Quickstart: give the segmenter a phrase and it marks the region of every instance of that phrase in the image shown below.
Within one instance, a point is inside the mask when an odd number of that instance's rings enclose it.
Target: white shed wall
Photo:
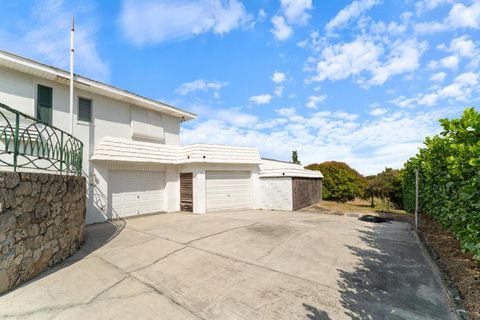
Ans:
[[[261,187],[261,206],[263,209],[278,210],[291,211],[293,207],[292,179],[293,178],[287,177],[285,178],[263,178],[259,179]]]

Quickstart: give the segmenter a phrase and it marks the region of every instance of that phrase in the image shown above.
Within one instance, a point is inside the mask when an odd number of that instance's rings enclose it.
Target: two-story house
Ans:
[[[74,108],[73,135],[84,143],[83,156],[83,173],[88,182],[87,223],[94,223],[121,217],[160,212],[189,211],[197,213],[219,210],[254,209],[266,208],[270,209],[293,210],[318,200],[321,189],[321,173],[307,170],[300,166],[287,163],[276,163],[261,159],[258,150],[253,148],[199,144],[180,146],[180,123],[195,119],[195,114],[100,82],[76,75],[74,79]],[[69,103],[69,75],[66,71],[21,57],[4,51],[0,51],[0,102],[68,132],[70,124]],[[306,188],[314,195],[307,198],[297,195]]]

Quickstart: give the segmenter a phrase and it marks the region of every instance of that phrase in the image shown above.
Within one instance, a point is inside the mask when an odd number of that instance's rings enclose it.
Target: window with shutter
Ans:
[[[92,100],[87,99],[83,98],[79,98],[78,107],[78,120],[80,121],[91,122],[92,118]]]
[[[52,124],[52,108],[53,92],[52,88],[41,85],[38,85],[37,90],[37,118],[44,122],[49,123],[47,124]]]

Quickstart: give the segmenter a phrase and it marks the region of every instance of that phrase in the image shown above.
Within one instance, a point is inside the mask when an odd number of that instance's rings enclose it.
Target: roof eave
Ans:
[[[197,118],[196,114],[183,110],[162,102],[153,100],[104,83],[77,75],[75,75],[75,87],[79,88],[86,91],[92,91],[92,87],[96,89],[95,93],[106,96],[152,110],[162,112],[181,119],[181,121],[187,121]],[[1,50],[0,51],[0,58],[7,62],[5,63],[0,63],[1,66],[38,77],[68,85],[69,77],[69,73],[59,68],[51,66],[26,58]],[[19,70],[18,66],[23,66],[22,70]]]

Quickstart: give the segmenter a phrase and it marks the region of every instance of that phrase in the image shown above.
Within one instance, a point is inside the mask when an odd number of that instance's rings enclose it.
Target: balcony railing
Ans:
[[[71,135],[55,127],[0,103],[0,166],[12,167],[15,172],[19,169],[54,171],[67,174],[82,175],[82,161],[83,143]]]

